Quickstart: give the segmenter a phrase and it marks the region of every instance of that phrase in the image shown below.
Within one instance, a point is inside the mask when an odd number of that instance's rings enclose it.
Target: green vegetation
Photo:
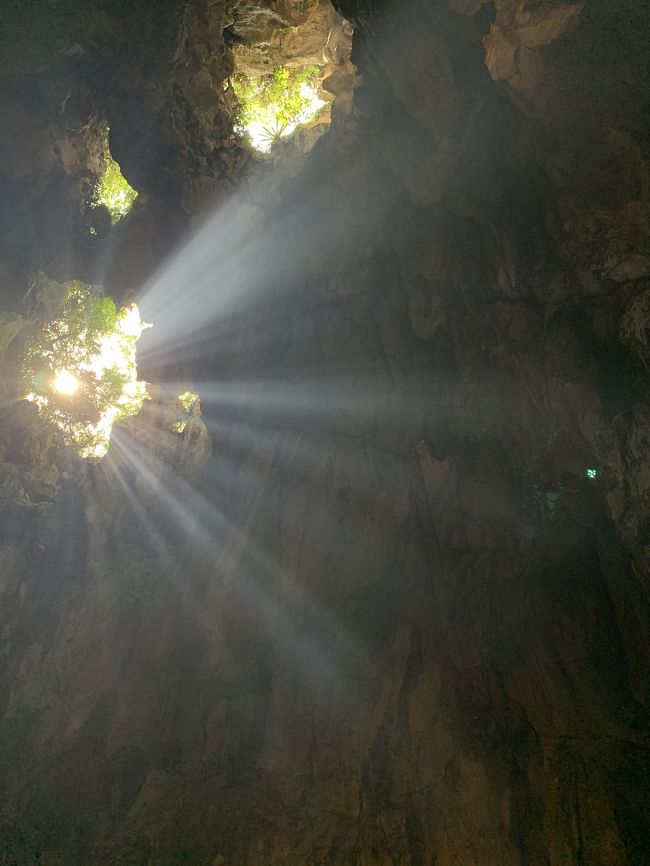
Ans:
[[[108,130],[106,130],[104,140],[104,158],[105,168],[104,173],[93,194],[92,206],[105,205],[111,214],[111,222],[113,226],[129,212],[138,194],[128,183],[122,174],[119,166],[111,156],[108,141]]]
[[[101,458],[107,450],[113,425],[116,421],[138,413],[146,396],[146,384],[137,380],[136,357],[136,342],[146,325],[142,323],[136,305],[118,310],[112,298],[98,296],[91,288],[79,282],[68,285],[60,316],[44,325],[27,343],[23,369],[25,398],[35,403],[41,416],[61,430],[66,444],[72,445],[82,458]]]
[[[173,433],[182,434],[185,430],[189,421],[189,417],[194,411],[195,407],[199,401],[199,395],[193,392],[187,391],[177,396],[183,410],[183,416],[179,418],[172,424],[171,429]]]
[[[240,105],[239,115],[237,119],[236,130],[248,138],[256,149],[268,152],[275,142],[288,135],[301,123],[308,123],[315,119],[324,103],[318,98],[319,68],[314,66],[291,70],[283,66],[275,66],[272,74],[256,78],[249,78],[241,74],[233,76],[231,83]]]
[[[183,406],[184,410],[188,413],[190,413],[199,399],[199,395],[193,392],[186,391],[182,394],[180,394],[178,398]]]

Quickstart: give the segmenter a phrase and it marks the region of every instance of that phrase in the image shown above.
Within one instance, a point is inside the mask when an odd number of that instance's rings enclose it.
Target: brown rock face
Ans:
[[[238,51],[263,64],[284,44],[279,38],[331,11],[316,2],[91,3],[85,11],[66,3],[9,5],[2,34],[2,160],[0,361],[5,372],[0,397],[0,863],[52,866],[434,866],[643,866],[650,863],[650,598],[650,406],[647,383],[650,339],[646,52],[647,12],[639,3],[341,0],[336,10],[354,25],[353,60],[360,74],[357,90],[333,105],[331,129],[306,157],[257,163],[232,133],[233,106],[224,85]],[[141,370],[156,385],[141,417],[120,426],[105,460],[92,466],[75,459],[19,395],[21,347],[30,334],[36,271],[60,281],[77,278],[106,284],[119,299],[134,291],[151,328],[142,339]],[[140,195],[132,214],[96,243],[83,231],[85,199],[99,172],[97,122],[109,119],[113,154]],[[201,410],[182,404],[186,389],[201,394]]]

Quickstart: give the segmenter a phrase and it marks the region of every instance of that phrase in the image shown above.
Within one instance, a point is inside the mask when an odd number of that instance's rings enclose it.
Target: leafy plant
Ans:
[[[118,310],[112,298],[98,296],[90,287],[78,282],[69,285],[64,298],[60,316],[48,322],[27,342],[23,369],[25,398],[35,403],[42,417],[60,429],[67,444],[74,446],[82,458],[100,458],[107,450],[113,424],[119,419],[138,413],[146,396],[146,384],[137,380],[136,357],[136,343],[144,327],[135,305]]]
[[[199,395],[193,392],[187,391],[179,395],[179,399],[184,409],[188,413],[190,413],[199,399]]]
[[[280,65],[275,67],[270,75],[252,78],[239,74],[230,80],[240,106],[236,129],[247,137],[259,150],[269,150],[273,143],[291,132],[299,124],[309,122],[316,118],[323,104],[318,97],[318,85],[319,67],[309,66],[299,69],[290,69]]]
[[[187,391],[177,396],[183,410],[183,415],[175,420],[171,426],[172,433],[182,434],[185,430],[190,419],[189,417],[193,412],[199,400],[199,395],[193,392]]]
[[[104,135],[104,162],[105,166],[104,173],[94,192],[91,204],[92,206],[105,205],[111,214],[111,224],[114,225],[129,212],[138,194],[129,184],[122,174],[119,166],[112,157],[110,153],[108,139],[108,128]]]

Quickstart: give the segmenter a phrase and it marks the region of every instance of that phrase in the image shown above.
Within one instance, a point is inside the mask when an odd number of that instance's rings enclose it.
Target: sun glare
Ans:
[[[71,373],[67,370],[61,370],[57,372],[52,384],[54,390],[63,395],[70,396],[76,393],[79,388],[79,380]]]

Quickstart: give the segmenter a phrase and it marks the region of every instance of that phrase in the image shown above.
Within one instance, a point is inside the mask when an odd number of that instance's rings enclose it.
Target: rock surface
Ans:
[[[343,0],[336,7],[355,27],[352,59],[362,76],[351,111],[333,111],[331,131],[299,163],[252,164],[231,131],[232,108],[221,85],[233,66],[232,26],[249,47],[263,39],[242,27],[242,3],[94,3],[82,17],[70,0],[33,13],[32,3],[10,5],[3,34],[2,185],[1,274],[7,300],[0,330],[4,369],[18,377],[21,300],[32,272],[105,282],[116,296],[140,290],[145,318],[164,288],[167,303],[150,334],[191,319],[201,339],[144,351],[145,375],[160,388],[142,418],[121,428],[105,461],[89,468],[64,452],[23,401],[0,407],[0,711],[1,859],[8,864],[173,866],[520,866],[643,866],[650,863],[649,632],[650,407],[647,384],[650,308],[645,40],[647,9],[630,2]],[[113,153],[141,197],[133,214],[96,245],[82,232],[84,197],[99,171],[95,117],[109,118]],[[184,413],[166,389],[177,381],[201,394],[202,416]],[[267,3],[266,18],[311,14],[317,3]],[[194,239],[165,259],[192,218]]]

